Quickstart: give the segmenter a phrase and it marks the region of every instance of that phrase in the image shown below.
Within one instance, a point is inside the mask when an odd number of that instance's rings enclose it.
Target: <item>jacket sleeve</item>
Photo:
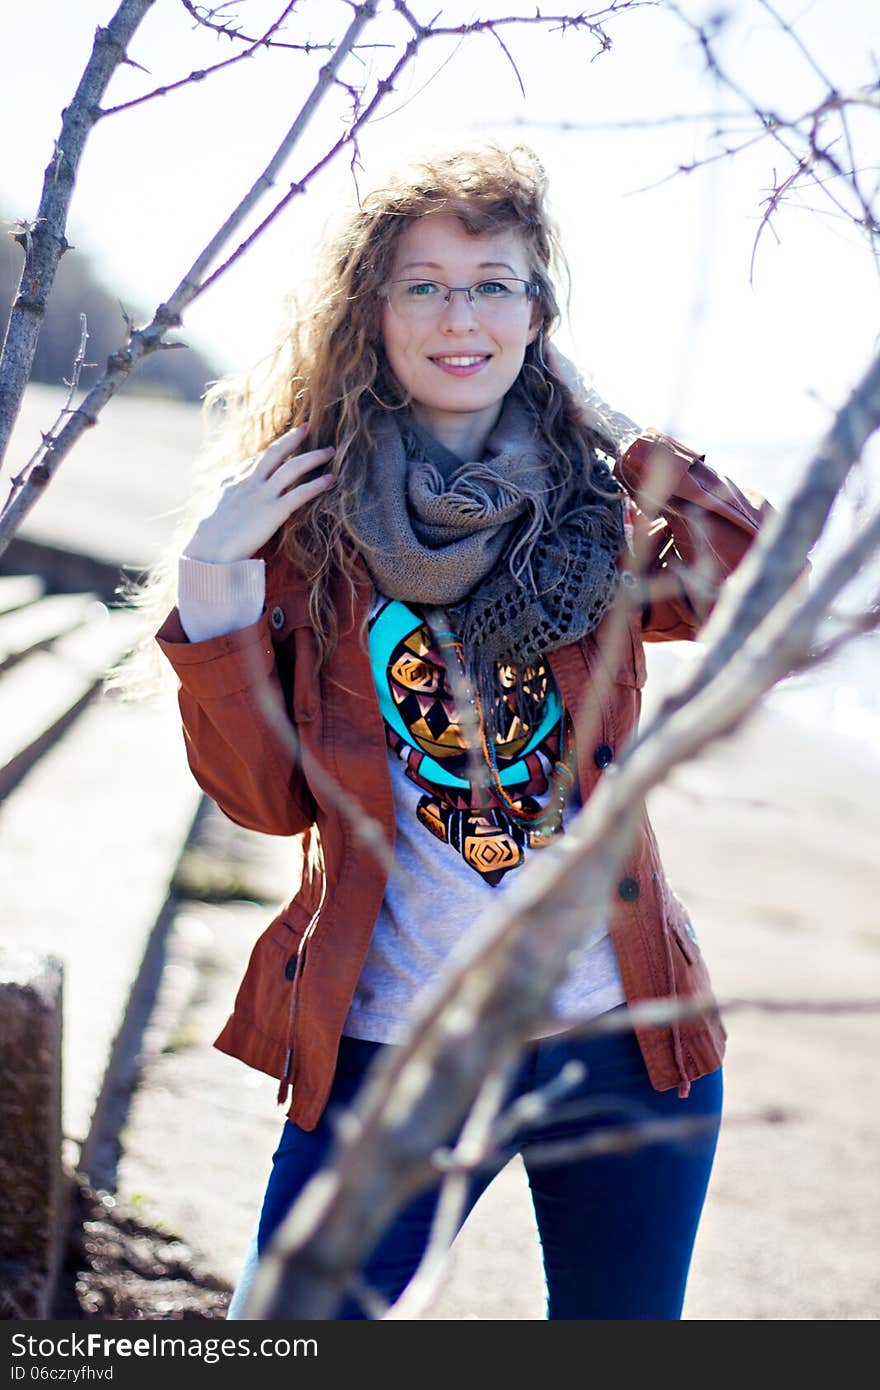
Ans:
[[[232,821],[249,829],[272,835],[296,835],[308,828],[315,819],[315,805],[288,740],[280,736],[263,708],[263,700],[271,701],[284,725],[295,736],[279,674],[266,610],[255,623],[235,632],[189,643],[176,606],[167,616],[155,638],[180,680],[178,698],[188,762],[197,783]]]
[[[735,570],[773,510],[765,498],[740,488],[708,467],[703,456],[658,431],[647,429],[630,444],[615,468],[631,499],[634,542],[644,584],[643,636],[653,641],[694,639],[716,603],[718,585]]]

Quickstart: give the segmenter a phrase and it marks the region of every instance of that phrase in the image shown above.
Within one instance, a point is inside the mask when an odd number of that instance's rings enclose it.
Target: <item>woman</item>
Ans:
[[[218,1048],[280,1079],[279,1102],[290,1102],[253,1245],[229,1313],[240,1316],[255,1260],[305,1183],[327,1157],[334,1113],[353,1099],[374,1056],[401,1041],[420,995],[493,895],[505,890],[539,847],[563,832],[635,725],[645,670],[642,641],[693,638],[712,603],[705,594],[740,561],[766,514],[680,443],[588,408],[572,369],[549,346],[558,313],[551,274],[559,251],[545,205],[546,177],[531,151],[485,146],[427,160],[364,199],[326,248],[310,309],[297,315],[267,370],[225,400],[226,428],[239,431],[223,457],[246,460],[224,482],[182,547],[177,602],[156,634],[177,677],[188,759],[197,781],[233,821],[261,832],[301,837],[302,878],[290,902],[259,938]],[[535,1207],[547,1282],[548,1318],[678,1318],[720,1118],[724,1030],[716,1014],[601,1038],[580,1038],[572,1026],[637,1000],[706,992],[709,982],[688,916],[666,882],[646,816],[605,922],[583,942],[510,1083],[511,1098],[544,1084],[572,1057],[585,1063],[585,1079],[558,1113],[519,1135]],[[633,1117],[703,1116],[703,1138],[548,1166],[530,1165],[528,1146]],[[415,1270],[427,1239],[436,1193],[422,1193],[398,1216],[364,1266],[363,1280],[385,1300],[395,1300]],[[394,873],[351,830],[334,783],[377,822],[394,853]],[[643,587],[619,642],[608,645],[615,596],[638,581]],[[275,699],[296,740],[276,728],[266,696]],[[363,1305],[349,1296],[337,1316],[365,1317]],[[470,1207],[491,1175],[473,1179]]]

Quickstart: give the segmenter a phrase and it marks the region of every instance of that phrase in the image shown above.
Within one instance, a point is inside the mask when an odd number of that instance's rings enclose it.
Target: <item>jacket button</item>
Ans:
[[[298,955],[294,952],[288,959],[285,965],[284,972],[286,980],[292,981],[296,973]]]
[[[640,889],[638,882],[634,877],[625,877],[620,882],[618,886],[618,890],[620,897],[626,901],[633,901],[639,897]]]
[[[283,609],[279,606],[274,606],[270,613],[270,621],[271,625],[275,630],[279,630],[284,626],[285,620],[285,614]]]
[[[612,747],[605,743],[601,743],[594,749],[594,762],[599,769],[604,769],[610,765],[613,760],[614,755]]]

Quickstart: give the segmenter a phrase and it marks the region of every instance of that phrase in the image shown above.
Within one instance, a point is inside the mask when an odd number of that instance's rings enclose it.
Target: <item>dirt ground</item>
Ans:
[[[230,1296],[229,1285],[210,1271],[203,1258],[175,1234],[157,1229],[139,1219],[134,1209],[109,1192],[96,1192],[81,1181],[76,1187],[70,1243],[56,1303],[55,1316],[64,1319],[105,1320],[224,1319]]]

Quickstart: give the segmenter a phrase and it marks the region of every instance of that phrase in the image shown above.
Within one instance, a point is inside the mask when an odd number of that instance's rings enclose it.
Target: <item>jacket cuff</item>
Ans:
[[[155,635],[155,640],[175,671],[183,688],[200,700],[219,698],[253,688],[265,680],[275,667],[275,655],[268,615],[264,612],[255,623],[237,631],[194,642],[189,641],[181,621],[179,609],[175,607],[168,615]]]

